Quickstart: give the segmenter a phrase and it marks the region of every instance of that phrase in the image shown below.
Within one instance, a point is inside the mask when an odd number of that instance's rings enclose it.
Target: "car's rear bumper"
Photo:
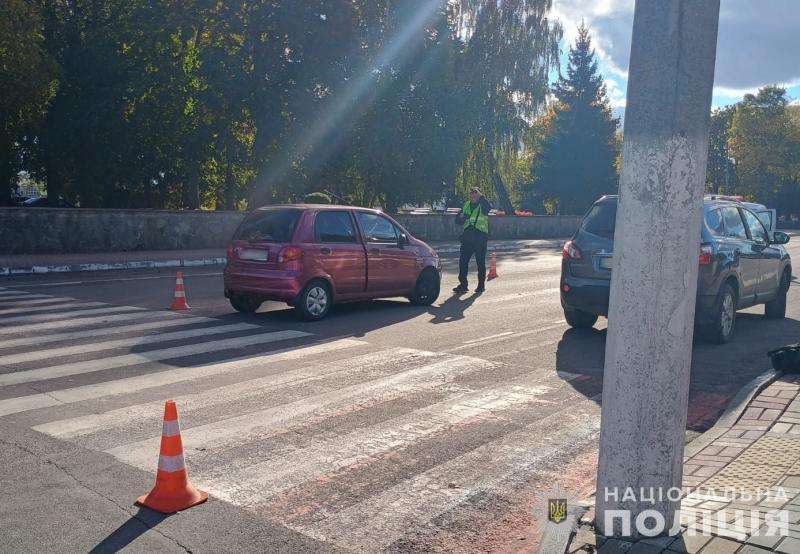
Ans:
[[[260,269],[256,270],[234,267],[227,265],[224,271],[224,295],[229,298],[234,295],[241,294],[255,295],[264,300],[291,302],[299,295],[304,286],[302,275],[299,271]]]
[[[578,278],[570,276],[561,279],[560,294],[562,307],[566,310],[575,310],[589,313],[600,316],[607,316],[610,290],[610,280]]]

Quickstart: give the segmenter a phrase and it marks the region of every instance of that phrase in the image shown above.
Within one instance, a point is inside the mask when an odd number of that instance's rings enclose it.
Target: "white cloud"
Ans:
[[[770,83],[790,83],[800,81],[800,66],[797,55],[800,50],[800,33],[797,26],[800,21],[800,0],[772,0],[759,2],[751,0],[722,0],[715,77],[716,90],[722,93],[740,94]],[[565,34],[563,47],[568,48],[574,41],[579,23],[584,20],[591,33],[603,72],[627,78],[634,0],[600,0],[593,2],[585,0],[553,0],[553,16],[563,22]]]
[[[623,108],[626,104],[626,92],[614,78],[608,77],[604,77],[607,88],[607,93],[611,108]]]

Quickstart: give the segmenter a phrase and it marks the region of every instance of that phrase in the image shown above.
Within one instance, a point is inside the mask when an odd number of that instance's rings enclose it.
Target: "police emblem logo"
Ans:
[[[560,499],[548,499],[548,520],[557,524],[565,520],[567,516],[567,500],[562,498]]]

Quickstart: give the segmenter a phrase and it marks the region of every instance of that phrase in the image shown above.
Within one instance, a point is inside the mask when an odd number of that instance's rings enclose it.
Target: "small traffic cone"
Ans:
[[[176,275],[176,283],[173,301],[169,308],[171,310],[186,310],[190,308],[186,300],[182,271],[178,271]]]
[[[181,438],[176,405],[173,400],[168,400],[165,405],[163,426],[156,482],[154,487],[149,494],[138,498],[136,503],[163,513],[175,513],[206,501],[209,493],[196,489],[189,481],[184,459],[184,452]]]
[[[490,267],[489,272],[487,277],[489,281],[498,277],[496,256],[496,252],[492,252],[490,259]]]

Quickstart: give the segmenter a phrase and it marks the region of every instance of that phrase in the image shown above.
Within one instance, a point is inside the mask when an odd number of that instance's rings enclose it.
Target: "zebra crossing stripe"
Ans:
[[[201,478],[211,485],[219,497],[243,506],[253,506],[265,498],[297,486],[302,483],[367,460],[389,451],[403,448],[441,432],[448,428],[468,421],[490,416],[492,412],[536,401],[538,397],[549,391],[550,387],[539,385],[520,386],[508,384],[492,389],[485,389],[427,406],[380,423],[348,433],[297,451],[245,467],[229,468],[217,468],[202,473]],[[119,446],[106,451],[125,463],[144,469],[151,462],[153,438],[142,442]],[[207,434],[202,426],[183,430],[184,441],[194,448],[228,448],[240,444],[238,440],[234,443],[218,434]],[[238,427],[247,427],[247,423],[242,421],[240,426],[230,425],[227,430],[239,433]],[[537,372],[530,380],[541,381],[541,373]],[[247,436],[249,442],[263,437]]]
[[[0,386],[6,386],[43,380],[83,374],[153,362],[212,352],[299,338],[310,336],[309,333],[290,330],[274,332],[219,340],[149,351],[141,353],[134,353],[86,361],[77,362],[4,374],[0,375]]]
[[[159,330],[173,327],[204,323],[218,323],[222,320],[210,318],[186,316],[179,318],[151,321],[143,323],[115,326],[108,326],[100,328],[43,335],[12,339],[0,340],[0,349],[15,348],[26,346],[38,346],[50,343],[72,341],[87,338],[95,338],[110,335],[131,333],[140,331]],[[157,312],[156,315],[171,314],[171,312]]]
[[[79,327],[83,328],[89,325],[114,323],[122,321],[130,321],[157,318],[181,317],[181,315],[174,312],[162,311],[139,311],[135,310],[131,313],[124,313],[113,315],[106,315],[91,317],[86,317],[39,323],[32,323],[24,325],[17,325],[4,328],[0,326],[0,335],[14,334],[18,334],[30,332],[39,332]]]
[[[40,294],[20,293],[13,291],[13,294],[7,294],[0,297],[0,304],[4,302],[11,301],[16,301],[32,299],[36,299],[53,298],[49,295]]]
[[[0,365],[10,365],[33,361],[113,349],[132,346],[138,346],[183,339],[201,337],[261,328],[257,325],[244,323],[236,323],[187,330],[162,333],[153,335],[132,337],[123,339],[97,342],[66,347],[57,347],[46,349],[33,350],[28,352],[4,356],[0,356]]]
[[[26,314],[42,312],[55,311],[74,308],[86,308],[93,307],[108,306],[108,304],[103,302],[66,302],[64,303],[45,306],[23,307],[18,307],[6,309],[0,309],[0,318],[3,318],[8,315],[19,314]]]
[[[545,461],[595,443],[599,434],[600,414],[599,405],[588,399],[584,399],[549,415],[527,426],[407,479],[388,489],[333,514],[318,522],[305,525],[286,524],[296,530],[319,540],[331,540],[349,550],[364,552],[379,551],[406,535],[410,529],[418,528],[482,491],[494,489],[518,474],[523,478],[529,475],[530,469],[539,466]],[[212,493],[220,496],[220,491],[216,490]]]
[[[0,307],[17,306],[21,305],[30,306],[35,306],[60,303],[65,302],[71,302],[76,300],[75,298],[67,297],[55,297],[37,298],[31,299],[27,297],[21,300],[3,303],[2,301],[4,298],[0,295]]]
[[[201,366],[185,367],[149,374],[48,392],[0,400],[0,417],[7,415],[65,404],[75,403],[110,396],[129,394],[176,383],[257,367],[266,363],[300,359],[306,357],[364,345],[365,342],[352,339],[341,339],[336,341],[326,342],[305,347],[297,347],[276,351],[260,356]]]
[[[37,324],[41,322],[46,322],[54,320],[70,320],[73,318],[82,318],[86,316],[90,316],[103,314],[133,312],[136,311],[140,312],[145,310],[144,308],[129,306],[121,306],[119,307],[113,307],[97,308],[59,313],[41,314],[26,316],[5,317],[0,319],[0,323],[7,325],[13,323]]]

